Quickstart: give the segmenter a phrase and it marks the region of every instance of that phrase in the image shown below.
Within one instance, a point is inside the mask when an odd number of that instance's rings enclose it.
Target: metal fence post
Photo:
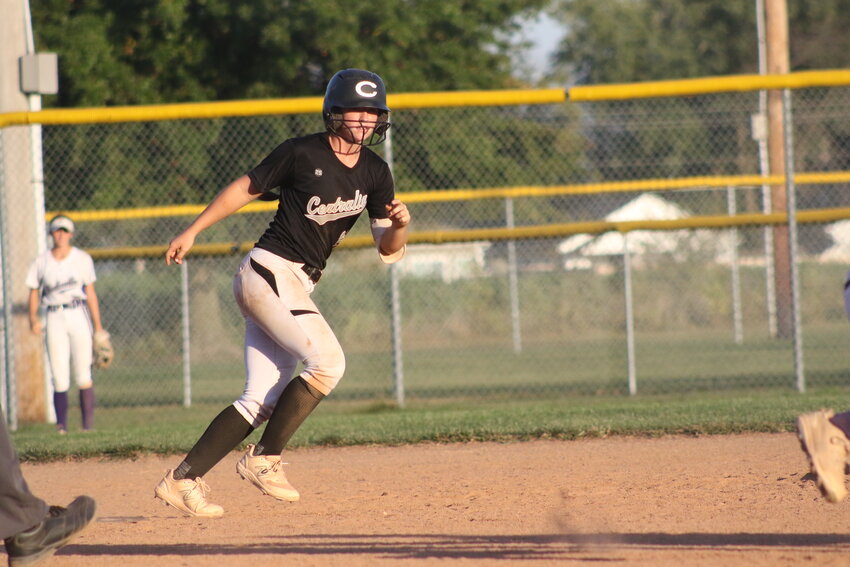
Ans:
[[[180,266],[181,282],[182,338],[183,362],[183,407],[190,407],[192,402],[191,381],[191,346],[190,313],[189,278],[188,273],[188,263],[185,259]]]
[[[402,323],[401,320],[401,311],[399,285],[399,275],[395,265],[391,265],[389,270],[390,274],[391,292],[391,317],[394,387],[394,391],[396,402],[400,408],[405,406],[405,398],[403,356],[403,348],[401,334]]]
[[[740,283],[740,269],[738,259],[738,229],[733,227],[729,231],[729,240],[732,287],[733,319],[734,339],[736,344],[742,344],[743,340],[741,296]],[[735,216],[737,211],[735,188],[732,186],[727,186],[727,211],[730,216]]]
[[[794,176],[793,129],[791,102],[791,90],[786,88],[783,92],[783,120],[785,163],[785,181],[789,234],[789,259],[791,275],[791,292],[795,372],[797,389],[800,393],[804,393],[806,389],[803,356],[803,343],[801,321],[799,279],[799,271],[797,255],[798,244],[797,240],[796,199],[796,192]]]
[[[11,354],[7,352],[10,343],[7,339],[7,329],[9,326],[9,317],[7,317],[7,312],[5,286],[6,278],[4,256],[5,249],[4,244],[5,239],[3,227],[5,223],[0,222],[0,308],[3,308],[0,312],[0,408],[11,425],[12,416],[9,411],[10,401],[9,390],[12,382],[8,379],[11,375],[7,368],[7,364]],[[2,198],[3,192],[0,190],[0,220],[4,217],[3,199]]]
[[[8,375],[6,367],[7,355],[6,349],[7,347],[6,332],[5,301],[3,269],[3,261],[2,230],[0,230],[0,307],[2,307],[2,317],[0,317],[0,408],[5,416],[9,416],[7,401],[7,387]]]
[[[516,242],[512,239],[507,242],[510,297],[513,347],[515,353],[522,352],[518,285],[518,270],[517,265]],[[513,201],[512,197],[507,197],[505,202],[506,210],[506,224],[507,228],[515,228]]]
[[[628,384],[630,396],[637,394],[636,369],[635,353],[634,320],[631,269],[631,264],[630,253],[628,243],[629,232],[623,232],[624,284],[626,327],[627,357],[628,373]]]
[[[399,407],[404,407],[405,401],[403,356],[401,308],[401,303],[398,272],[395,265],[390,265],[389,270],[390,286],[392,351],[393,369],[393,388],[396,401]],[[392,129],[388,129],[384,145],[385,159],[392,174],[393,172]]]
[[[17,412],[13,341],[12,308],[8,254],[9,249],[6,228],[8,224],[6,220],[8,214],[4,191],[0,182],[0,307],[2,307],[2,324],[0,328],[0,369],[2,376],[2,404],[9,429],[13,431],[17,429]],[[0,160],[0,181],[2,181],[5,173],[3,169],[4,160]],[[0,151],[2,148],[2,136],[0,136]]]
[[[770,337],[776,337],[778,333],[775,283],[773,230],[771,226],[765,226],[763,230],[766,265],[765,266],[766,290],[766,304],[768,320],[768,332]],[[759,113],[752,118],[752,124],[753,138],[758,142],[759,171],[762,176],[767,176],[769,172],[769,164],[766,121],[767,113],[767,91],[760,89],[759,94]],[[764,0],[756,0],[756,17],[758,44],[758,59],[759,75],[767,75],[767,52],[766,48]],[[769,185],[762,183],[762,212],[767,213],[772,211],[772,198]]]
[[[766,293],[765,297],[768,320],[768,332],[769,336],[774,338],[778,336],[778,330],[776,300],[775,273],[775,262],[773,252],[774,245],[773,226],[764,226],[763,231],[764,237]],[[769,185],[764,184],[761,186],[762,194],[762,212],[769,213],[772,209],[772,198]],[[768,170],[767,165],[761,165],[761,175],[767,175]],[[759,161],[766,163],[767,159],[766,154],[764,158]]]

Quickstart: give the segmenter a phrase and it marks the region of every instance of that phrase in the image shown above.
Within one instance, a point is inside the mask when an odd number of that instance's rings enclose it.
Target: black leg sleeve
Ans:
[[[175,472],[175,478],[193,478],[202,477],[249,435],[253,432],[254,428],[238,411],[234,406],[230,405],[225,409],[214,419]]]
[[[304,379],[299,376],[292,379],[283,392],[274,409],[263,434],[257,446],[256,454],[267,455],[276,455],[280,454],[296,431],[317,406],[324,397],[322,393],[308,384]]]

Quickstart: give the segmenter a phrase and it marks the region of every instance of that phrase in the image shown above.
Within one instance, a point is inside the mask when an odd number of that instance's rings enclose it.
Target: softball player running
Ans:
[[[93,428],[95,400],[92,376],[93,345],[92,340],[93,332],[104,332],[101,322],[99,304],[94,285],[96,279],[93,261],[89,254],[71,245],[75,224],[67,216],[59,215],[50,220],[49,229],[53,242],[52,248],[39,255],[30,267],[26,279],[26,285],[30,290],[28,306],[30,328],[33,333],[40,334],[45,330],[47,350],[54,391],[53,397],[58,433],[67,433],[68,395],[72,373],[79,389],[79,400],[82,416],[82,427],[85,432]],[[46,312],[44,328],[39,317],[39,307],[43,302]]]
[[[387,264],[403,257],[411,218],[406,205],[394,197],[394,183],[387,164],[367,147],[382,142],[390,125],[384,82],[377,74],[356,68],[337,72],[328,83],[323,103],[324,132],[287,140],[274,149],[259,165],[224,188],[186,230],[172,240],[166,253],[166,263],[181,263],[200,232],[275,188],[280,188],[280,202],[275,216],[250,253],[242,261],[234,277],[234,295],[246,322],[244,361],[247,369],[243,395],[218,415],[176,469],[169,470],[155,489],[155,497],[193,517],[221,517],[224,508],[208,501],[209,487],[201,478],[262,423],[269,422],[257,444],[249,446],[237,466],[237,472],[264,493],[284,501],[298,501],[300,493],[288,482],[281,467],[281,454],[291,437],[324,397],[332,392],[346,369],[344,355],[336,337],[310,297],[333,249],[346,235],[364,210],[368,213],[379,256]],[[303,371],[293,378],[297,363],[303,362]]]

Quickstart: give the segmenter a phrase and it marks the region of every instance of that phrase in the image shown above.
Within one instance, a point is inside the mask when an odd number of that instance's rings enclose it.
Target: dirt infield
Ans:
[[[52,503],[63,504],[81,492],[98,499],[98,520],[74,542],[62,550],[48,564],[58,566],[231,566],[282,565],[363,567],[367,566],[494,565],[526,566],[611,564],[624,565],[752,566],[845,565],[850,563],[850,503],[831,505],[821,499],[807,472],[805,459],[792,433],[702,437],[624,438],[496,444],[486,443],[293,450],[290,454],[289,478],[303,492],[300,503],[281,503],[261,494],[234,472],[239,455],[235,452],[208,475],[213,501],[225,506],[225,517],[216,521],[186,518],[153,500],[153,487],[166,469],[180,459],[149,457],[136,461],[91,461],[24,466],[32,490]]]

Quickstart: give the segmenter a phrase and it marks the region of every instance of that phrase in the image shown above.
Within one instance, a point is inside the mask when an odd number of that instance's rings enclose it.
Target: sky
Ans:
[[[533,42],[533,46],[528,51],[517,53],[517,58],[522,61],[530,74],[530,78],[534,81],[539,80],[548,67],[550,56],[556,49],[564,34],[563,26],[544,14],[540,14],[535,19],[527,20],[518,36],[518,40],[525,40]]]

